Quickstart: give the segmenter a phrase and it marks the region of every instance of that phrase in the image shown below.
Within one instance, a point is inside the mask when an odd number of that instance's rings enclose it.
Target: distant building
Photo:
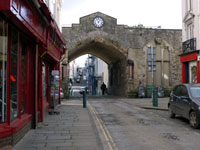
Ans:
[[[69,64],[69,78],[73,79],[74,81],[74,77],[76,80],[77,76],[77,67],[78,67],[75,60],[70,63]]]
[[[103,82],[108,86],[108,67],[106,63],[102,60],[94,56],[90,55],[88,55],[88,62],[87,60],[88,64],[87,63],[88,71],[88,79],[87,77],[88,83],[88,88],[92,95],[101,95],[102,93],[101,88],[100,88]]]
[[[182,83],[200,83],[199,67],[200,47],[200,20],[199,16],[200,8],[200,1],[198,0],[182,0],[182,28],[183,26],[182,35],[182,52],[180,56],[180,60],[182,64]]]

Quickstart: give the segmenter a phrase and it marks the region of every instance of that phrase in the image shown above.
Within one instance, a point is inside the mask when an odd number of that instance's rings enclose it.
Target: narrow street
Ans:
[[[186,150],[190,149],[194,150],[198,150],[200,145],[199,141],[200,137],[200,131],[193,129],[189,126],[188,121],[182,118],[178,117],[174,119],[168,119],[168,111],[145,109],[138,107],[139,101],[132,99],[114,99],[110,98],[106,99],[100,98],[102,99],[90,99],[89,102],[95,109],[98,115],[102,121],[101,123],[105,125],[110,134],[112,138],[114,146],[109,149],[117,150],[115,149],[122,150],[164,150]]]
[[[40,123],[37,129],[29,131],[26,135],[14,148],[14,150],[39,150],[37,149],[46,150],[98,150],[190,150],[188,149],[199,150],[200,142],[199,144],[200,134],[200,130],[191,128],[187,120],[180,117],[173,119],[168,118],[167,106],[168,98],[159,98],[158,103],[158,108],[153,108],[151,99],[132,99],[113,97],[108,96],[102,97],[91,97],[93,96],[87,98],[87,108],[83,108],[82,103],[82,98],[79,97],[63,100],[61,105],[59,105],[55,110],[61,113],[57,115],[48,115],[47,119],[42,123]]]

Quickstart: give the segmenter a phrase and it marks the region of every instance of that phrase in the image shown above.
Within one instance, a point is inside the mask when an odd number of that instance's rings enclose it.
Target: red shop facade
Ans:
[[[193,38],[184,42],[183,43],[183,52],[180,56],[180,60],[182,64],[182,83],[192,83],[190,84],[200,83],[200,71],[199,67],[200,67],[199,63],[200,63],[199,59],[198,59],[200,55],[200,51],[198,50],[196,50],[196,38]]]
[[[52,104],[51,93],[51,83],[52,71],[56,72],[60,72],[60,63],[61,57],[65,52],[65,41],[57,26],[57,25],[52,17],[50,12],[43,0],[1,0],[0,3],[0,148],[7,145],[13,145],[17,143],[22,136],[31,128],[36,128],[38,122],[42,122],[44,120],[47,113]],[[59,98],[58,103],[60,103],[60,91],[58,94]]]

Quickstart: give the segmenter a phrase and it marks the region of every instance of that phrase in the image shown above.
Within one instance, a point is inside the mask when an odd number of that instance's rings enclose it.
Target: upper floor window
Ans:
[[[186,0],[186,7],[187,11],[191,11],[192,9],[193,0]]]
[[[192,23],[191,23],[187,25],[187,39],[192,39],[194,36],[194,28]]]

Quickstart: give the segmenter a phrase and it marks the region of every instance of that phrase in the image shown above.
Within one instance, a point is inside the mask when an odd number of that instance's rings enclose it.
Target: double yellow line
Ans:
[[[95,118],[100,128],[100,129],[104,136],[108,145],[109,149],[110,150],[118,150],[115,143],[112,138],[107,128],[97,112],[96,111],[94,107],[88,102],[89,109],[91,110],[94,115]]]

